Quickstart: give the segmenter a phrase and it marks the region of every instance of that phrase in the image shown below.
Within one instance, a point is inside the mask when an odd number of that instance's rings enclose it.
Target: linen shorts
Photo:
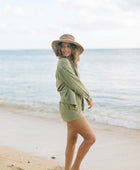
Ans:
[[[84,110],[83,112],[82,108],[78,108],[77,106],[68,104],[66,103],[64,103],[60,101],[59,104],[59,111],[63,120],[67,122],[68,122],[79,119],[80,118],[84,115]]]

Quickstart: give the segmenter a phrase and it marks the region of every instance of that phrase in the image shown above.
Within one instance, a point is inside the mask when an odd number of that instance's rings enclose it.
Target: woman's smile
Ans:
[[[71,54],[72,53],[71,46],[69,43],[62,43],[61,46],[61,51],[63,55],[69,57]]]

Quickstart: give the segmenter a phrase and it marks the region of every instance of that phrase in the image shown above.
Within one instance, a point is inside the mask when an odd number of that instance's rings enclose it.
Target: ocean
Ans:
[[[94,107],[89,110],[85,100],[85,116],[90,120],[94,122],[98,122],[113,125],[126,127],[127,128],[140,129],[140,58],[140,49],[86,49],[80,57],[78,68],[81,80],[88,90],[94,102]],[[19,114],[23,113],[28,115],[37,116],[47,119],[48,118],[56,118],[60,117],[58,104],[60,99],[59,93],[57,92],[55,82],[55,73],[58,59],[54,54],[52,50],[0,50],[0,107],[8,108]]]

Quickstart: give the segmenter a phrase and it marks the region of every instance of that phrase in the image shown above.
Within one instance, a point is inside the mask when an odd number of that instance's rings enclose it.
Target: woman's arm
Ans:
[[[89,93],[83,84],[80,80],[75,74],[70,63],[68,59],[64,58],[62,59],[60,59],[58,65],[57,70],[59,73],[60,77],[64,83],[76,93],[77,93],[81,96],[86,99],[90,106],[89,106],[90,108],[92,104],[90,104],[94,102],[93,101],[89,94]]]

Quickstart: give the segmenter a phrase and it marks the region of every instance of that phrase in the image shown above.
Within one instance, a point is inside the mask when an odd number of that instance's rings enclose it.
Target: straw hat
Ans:
[[[79,43],[75,42],[75,37],[69,34],[65,34],[61,36],[60,36],[59,40],[56,40],[52,42],[52,48],[56,55],[57,55],[57,52],[58,46],[60,42],[70,43],[76,45],[76,47],[78,50],[80,54],[84,51],[84,49]]]

